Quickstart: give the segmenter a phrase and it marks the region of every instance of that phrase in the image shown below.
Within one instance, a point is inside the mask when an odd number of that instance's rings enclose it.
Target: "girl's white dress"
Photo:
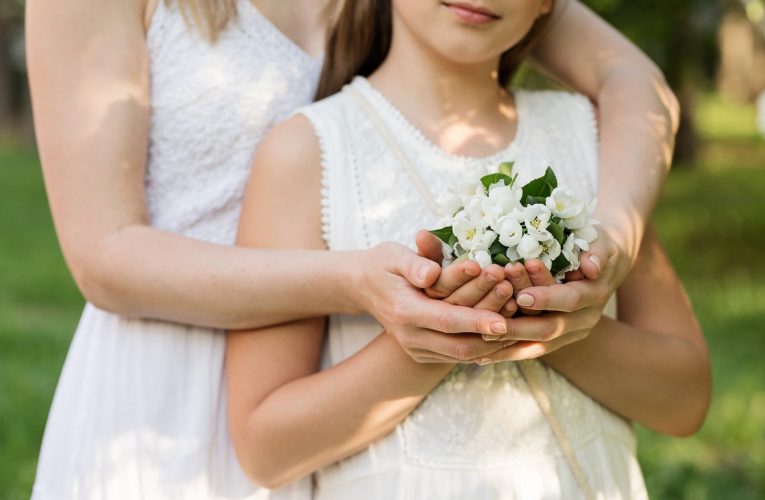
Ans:
[[[250,484],[239,468],[227,433],[223,377],[224,335],[218,331],[163,322],[124,318],[87,305],[67,356],[46,426],[33,495],[34,500],[89,499],[109,500],[118,499],[262,499],[269,493]],[[270,24],[248,0],[240,0],[239,17],[212,46],[185,25],[180,11],[160,0],[148,35],[152,103],[149,158],[145,184],[153,226],[200,240],[228,244],[234,242],[241,201],[255,147],[270,128],[312,100],[322,63],[321,58],[312,58]],[[288,489],[295,498],[310,499],[310,482],[304,481]]]
[[[468,499],[572,499],[585,498],[516,362],[481,367],[474,365],[456,367],[410,416],[389,435],[362,452],[315,474],[315,499],[319,500]],[[432,212],[364,107],[347,90],[301,110],[314,126],[323,154],[323,233],[330,250],[361,249],[390,239],[411,246],[417,229],[437,227],[437,217]],[[363,97],[435,196],[465,177],[475,179],[502,161],[514,160],[521,183],[541,175],[549,164],[558,173],[559,183],[590,199],[595,195],[597,166],[597,129],[592,107],[585,97],[561,92],[518,92],[516,96],[519,118],[516,140],[488,159],[448,155],[425,138],[366,80],[359,77],[349,86]],[[598,499],[647,498],[642,475],[635,455],[636,439],[630,424],[591,399],[556,372],[535,361],[529,366],[550,400],[590,488]],[[381,326],[368,316],[332,316],[330,322],[325,364],[336,364],[354,354],[381,332]]]

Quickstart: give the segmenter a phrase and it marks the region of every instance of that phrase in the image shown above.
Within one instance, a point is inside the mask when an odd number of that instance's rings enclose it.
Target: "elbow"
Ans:
[[[656,420],[653,425],[649,426],[654,431],[674,437],[683,438],[693,436],[701,429],[706,419],[711,402],[711,375],[707,364],[703,370],[699,370],[687,384],[679,390],[680,396],[673,399],[662,412],[658,412]]]
[[[114,267],[103,262],[110,260],[102,256],[95,256],[91,254],[75,260],[69,265],[74,280],[85,300],[99,309],[123,316],[137,316],[137,312],[129,306],[123,296],[121,288],[115,284],[118,280],[113,276]]]
[[[276,433],[259,431],[252,421],[244,424],[231,421],[230,425],[232,442],[241,468],[251,481],[260,486],[269,489],[275,489],[285,485],[301,477],[298,468],[299,464],[291,463],[284,457],[285,446],[274,446],[278,439]]]

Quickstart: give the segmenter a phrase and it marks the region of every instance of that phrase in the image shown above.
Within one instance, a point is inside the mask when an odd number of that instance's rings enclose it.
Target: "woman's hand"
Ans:
[[[392,243],[386,243],[358,254],[362,260],[357,267],[364,270],[355,287],[355,293],[360,293],[360,307],[374,316],[388,333],[392,334],[411,358],[419,362],[470,362],[475,358],[485,356],[502,348],[501,344],[485,342],[479,333],[493,339],[507,333],[506,318],[500,313],[512,297],[512,290],[509,283],[505,281],[502,268],[495,266],[482,272],[476,263],[470,262],[448,268],[442,272],[440,266],[430,258],[418,256],[404,246]],[[430,234],[422,231],[417,240],[425,239],[429,255],[435,247],[440,252],[440,242],[431,247]],[[440,294],[449,299],[440,301]],[[430,290],[426,296],[422,288]]]

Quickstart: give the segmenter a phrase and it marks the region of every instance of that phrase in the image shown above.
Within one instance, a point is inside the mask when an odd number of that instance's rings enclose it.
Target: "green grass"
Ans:
[[[762,213],[765,196],[765,142],[756,138],[753,126],[748,125],[752,108],[731,106],[712,96],[703,100],[698,121],[706,141],[695,166],[673,170],[656,217],[660,232],[695,306],[712,351],[715,388],[713,404],[705,427],[695,436],[681,441],[640,430],[640,458],[653,499],[750,499],[765,498],[765,362],[765,264],[762,257],[765,246],[765,218]],[[36,155],[0,141],[0,349],[0,499],[28,499],[47,410],[83,303],[67,272],[54,236]]]

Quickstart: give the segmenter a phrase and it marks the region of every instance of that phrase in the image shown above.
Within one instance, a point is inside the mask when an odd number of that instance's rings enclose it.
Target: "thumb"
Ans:
[[[592,280],[597,279],[603,271],[603,263],[608,261],[608,252],[604,245],[593,242],[590,247],[589,251],[580,253],[580,270],[585,278]]]
[[[404,277],[409,283],[418,288],[428,288],[434,285],[440,276],[441,268],[439,264],[430,259],[415,254],[408,249],[402,251],[399,258],[399,265],[395,266],[398,273]]]
[[[440,264],[443,259],[443,252],[441,240],[427,230],[420,230],[416,236],[416,243],[419,255]]]

